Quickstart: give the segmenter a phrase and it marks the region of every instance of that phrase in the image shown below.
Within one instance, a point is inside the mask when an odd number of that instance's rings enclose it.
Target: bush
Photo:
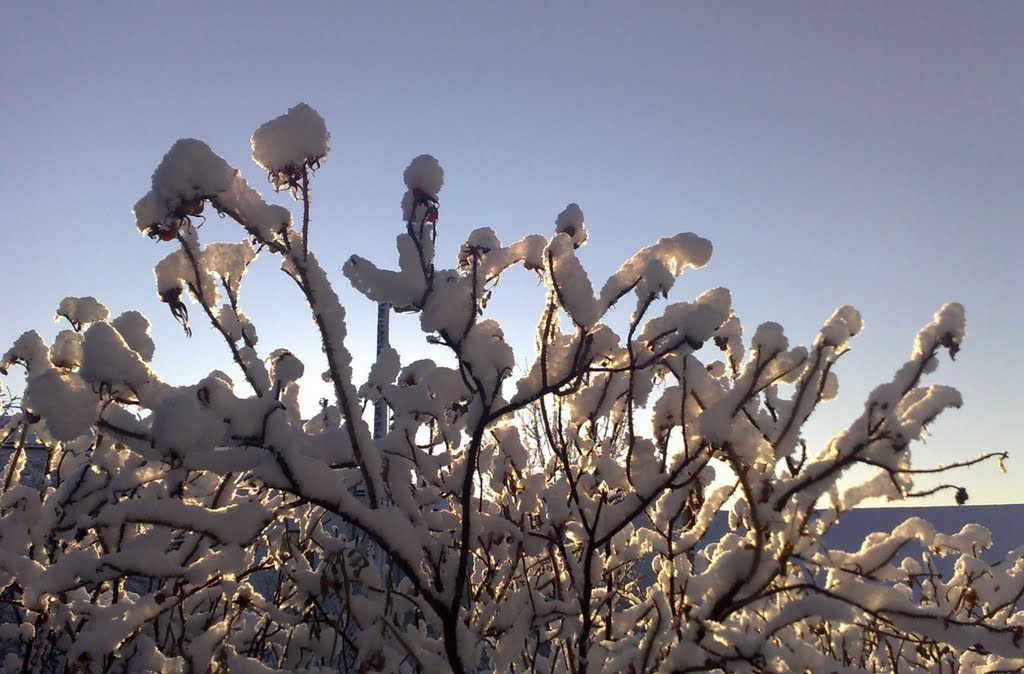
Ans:
[[[139,230],[175,249],[156,265],[158,293],[187,331],[199,312],[222,335],[233,365],[189,386],[170,386],[149,368],[154,349],[145,317],[133,310],[114,317],[94,298],[66,298],[57,312],[71,324],[49,345],[29,331],[3,356],[3,370],[18,362],[28,374],[23,409],[2,428],[8,445],[0,526],[1,641],[10,671],[115,671],[650,672],[1009,671],[1022,667],[1024,568],[1017,558],[992,567],[978,557],[991,542],[981,526],[945,536],[917,517],[866,540],[857,552],[827,549],[822,537],[846,511],[868,499],[913,497],[912,446],[930,422],[961,399],[953,388],[922,383],[945,352],[954,357],[964,336],[964,309],[949,303],[918,334],[911,357],[866,400],[862,414],[818,451],[808,450],[800,431],[819,403],[837,394],[835,365],[862,327],[856,309],[837,308],[809,347],[792,346],[779,324],[760,324],[747,343],[727,289],[712,289],[689,302],[663,303],[679,274],[708,262],[712,244],[690,232],[661,240],[635,254],[595,292],[576,252],[589,238],[581,208],[571,203],[556,219],[552,236],[532,235],[506,247],[491,229],[477,229],[460,248],[454,270],[434,265],[443,172],[434,157],[420,155],[406,169],[397,271],[354,256],[343,267],[349,282],[370,300],[418,315],[427,339],[452,353],[452,368],[383,349],[365,381],[357,387],[346,342],[345,313],[309,241],[310,180],[328,153],[326,124],[314,110],[302,104],[256,130],[252,151],[276,191],[287,191],[301,206],[301,226],[283,206],[269,204],[202,141],[181,140],[172,147],[153,174],[152,188],[134,207]],[[255,329],[241,309],[241,281],[257,255],[276,256],[307,304],[323,345],[335,398],[306,420],[296,403],[304,366],[295,355],[279,348],[260,356]],[[486,305],[500,274],[519,265],[546,285],[531,366],[516,378],[514,353]],[[221,213],[245,230],[241,242],[200,244],[195,220],[204,213]],[[40,454],[41,487],[29,487],[21,476],[32,441]],[[387,405],[392,419],[375,437],[365,418],[368,404]],[[628,301],[633,311],[613,330],[611,307]],[[934,570],[939,556],[957,559],[950,578]],[[722,512],[726,534],[708,534]]]

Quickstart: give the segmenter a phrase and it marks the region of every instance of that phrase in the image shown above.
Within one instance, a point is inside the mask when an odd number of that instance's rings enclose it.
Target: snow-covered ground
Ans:
[[[838,524],[827,533],[825,539],[829,547],[850,551],[859,549],[865,538],[872,532],[891,532],[901,523],[912,517],[920,517],[932,523],[940,533],[955,534],[966,524],[975,523],[986,527],[992,533],[993,547],[982,557],[990,563],[1003,558],[1011,551],[1024,545],[1024,504],[1002,504],[970,506],[874,507],[858,508],[845,513]],[[727,522],[724,513],[718,516],[706,536],[707,541],[717,540],[726,530]]]
[[[831,547],[846,549],[856,549],[867,534],[877,531],[891,531],[900,523],[911,517],[921,517],[931,522],[939,531],[949,534],[957,533],[965,524],[976,523],[988,528],[992,534],[993,546],[985,556],[988,561],[1005,557],[1011,550],[1024,546],[1024,504],[1006,504],[1001,505],[910,507],[861,508],[846,513],[839,524],[825,537]]]

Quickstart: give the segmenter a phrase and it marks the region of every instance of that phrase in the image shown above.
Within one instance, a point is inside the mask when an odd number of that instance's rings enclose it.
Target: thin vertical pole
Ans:
[[[389,347],[389,330],[391,305],[386,303],[378,303],[377,330],[376,355],[379,357],[383,350]],[[388,416],[388,407],[382,396],[375,402],[373,434],[374,439],[382,439],[387,432]]]
[[[383,350],[390,346],[389,341],[390,314],[391,308],[389,303],[378,303],[376,352],[378,359]],[[382,395],[374,404],[374,413],[373,436],[375,440],[381,440],[387,432],[388,422],[388,406]],[[376,558],[379,578],[383,588],[389,590],[390,570],[390,560],[381,548],[376,546]],[[384,491],[380,496],[380,505],[386,507],[389,503],[386,486]],[[388,470],[386,460],[383,466],[383,477],[386,483]]]

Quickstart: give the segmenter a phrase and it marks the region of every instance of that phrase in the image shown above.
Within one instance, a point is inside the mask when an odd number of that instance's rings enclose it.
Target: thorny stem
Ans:
[[[628,440],[626,462],[626,473],[631,485],[633,481],[632,470],[632,461],[635,449],[636,439],[634,417],[635,380],[636,366],[634,346],[634,338],[635,332],[641,320],[655,298],[655,294],[651,293],[638,308],[634,316],[631,320],[627,340],[627,347],[629,368],[628,372],[629,380],[627,402]]]
[[[301,171],[301,187],[303,207],[303,227],[302,231],[303,243],[303,258],[305,261],[308,257],[308,234],[310,218],[310,201],[309,178],[309,171],[307,163],[303,163]]]
[[[336,354],[332,346],[331,331],[319,309],[320,305],[313,292],[306,260],[301,260],[291,257],[299,278],[295,279],[312,310],[314,321],[318,328],[331,375],[331,379],[340,408],[346,420],[345,427],[366,485],[368,500],[373,508],[378,507],[380,498],[375,481],[370,474],[365,458],[365,450],[356,429],[357,424],[366,425],[359,412],[358,407],[348,394]]]

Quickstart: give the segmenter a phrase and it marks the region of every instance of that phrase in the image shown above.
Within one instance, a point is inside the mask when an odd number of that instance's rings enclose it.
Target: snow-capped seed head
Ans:
[[[300,173],[303,166],[314,166],[324,161],[330,149],[327,143],[330,137],[324,120],[311,106],[300,102],[286,113],[263,124],[254,133],[251,140],[253,160],[268,171],[271,180],[276,190],[291,185]]]
[[[656,296],[667,297],[675,281],[675,276],[659,259],[649,259],[645,265],[635,288],[636,295],[642,301],[652,295]]]
[[[267,356],[272,368],[272,375],[274,379],[283,383],[296,381],[301,378],[304,372],[304,366],[302,362],[288,350],[280,347]]]
[[[84,324],[98,322],[106,319],[109,314],[108,309],[92,296],[78,298],[74,297],[66,297],[62,300],[56,313],[55,319],[66,318],[77,331]]]
[[[50,360],[58,368],[73,369],[79,367],[82,362],[82,345],[83,337],[81,333],[71,330],[63,330],[56,337],[50,350]]]
[[[496,250],[501,248],[501,243],[494,230],[488,227],[474,229],[467,237],[466,244],[472,246],[480,248],[486,248],[488,253],[491,250]]]
[[[775,322],[766,322],[759,325],[755,331],[752,341],[752,346],[765,354],[775,354],[780,353],[788,349],[789,343],[782,326]]]
[[[436,158],[430,155],[425,154],[414,158],[404,172],[403,178],[406,185],[414,194],[418,191],[430,197],[436,197],[442,188],[444,181],[444,172]]]
[[[112,384],[125,383],[132,387],[138,387],[151,380],[151,372],[136,352],[132,350],[118,331],[107,322],[95,322],[85,331],[82,346],[82,362],[79,374],[85,381],[96,384],[108,383]]]
[[[166,241],[174,240],[182,228],[188,229],[192,217],[201,215],[205,208],[205,196],[179,197],[169,200],[161,197],[152,190],[138,201],[133,209],[136,219],[137,228],[151,238]],[[168,205],[174,203],[173,207]]]
[[[136,220],[136,225],[140,232],[147,234],[160,227],[168,214],[165,201],[151,190],[138,200],[132,210]]]
[[[403,196],[402,203],[403,217],[407,222],[415,221],[423,225],[435,225],[438,218],[438,206],[437,195],[443,185],[443,171],[435,158],[429,155],[420,155],[414,159],[406,169],[403,176],[405,182],[408,188]]]
[[[143,361],[148,362],[152,359],[155,351],[155,345],[149,333],[150,324],[147,318],[137,311],[130,310],[121,314],[111,321],[111,325],[119,332],[129,347],[141,357]]]
[[[697,297],[696,303],[710,307],[719,313],[724,320],[729,317],[732,309],[731,291],[727,288],[717,287],[706,290]]]
[[[479,259],[493,250],[497,250],[501,248],[500,240],[491,228],[483,227],[471,232],[466,241],[460,248],[457,261],[460,270],[467,271],[472,268],[474,259]]]
[[[245,240],[239,243],[230,243],[216,242],[208,244],[203,251],[203,260],[210,271],[222,280],[226,287],[233,291],[237,292],[249,266],[258,254],[249,241]]]
[[[7,375],[10,367],[15,364],[23,364],[30,374],[35,374],[48,368],[49,358],[49,349],[38,332],[33,330],[23,333],[0,359],[0,374]]]
[[[918,332],[915,342],[915,357],[929,352],[936,344],[948,350],[954,360],[966,335],[966,323],[964,306],[954,302],[945,305],[936,312],[932,321]]]
[[[196,398],[203,407],[223,408],[224,404],[234,398],[232,382],[228,376],[221,371],[215,370],[206,377],[200,381],[196,388]]]
[[[861,330],[863,326],[863,321],[859,312],[853,307],[848,304],[838,308],[822,327],[818,337],[815,342],[815,346],[823,345],[840,348],[845,347],[851,337],[856,336]]]
[[[588,237],[588,233],[584,225],[584,217],[581,208],[575,203],[570,203],[557,217],[555,223],[556,234],[561,233],[567,234],[571,239],[575,248],[578,248],[584,244]]]
[[[152,179],[152,191],[159,197],[163,198],[168,207],[168,214],[180,204],[218,195],[229,189],[237,173],[225,160],[215,153],[207,144],[195,139],[180,139],[172,146],[154,172]]]
[[[99,397],[91,386],[75,374],[58,370],[48,370],[41,375],[33,378],[29,381],[24,401],[25,411],[35,413],[37,422],[40,417],[45,419],[49,432],[55,439],[65,441],[72,440],[87,432],[90,426],[96,421]]]
[[[182,326],[186,336],[191,337],[192,331],[188,322],[188,311],[186,306],[181,300],[183,289],[180,285],[159,291],[161,300],[169,305],[172,315]]]

